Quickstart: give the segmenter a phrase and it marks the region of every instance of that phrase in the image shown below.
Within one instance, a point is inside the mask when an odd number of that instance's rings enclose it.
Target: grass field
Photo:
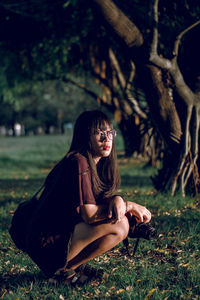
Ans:
[[[71,138],[71,134],[63,136],[46,136],[10,138],[0,138],[0,277],[0,299],[62,299],[145,299],[200,299],[200,255],[199,251],[200,245],[200,211],[195,199],[189,197],[184,199],[179,195],[172,197],[166,194],[157,194],[152,185],[150,178],[156,171],[151,168],[146,168],[145,162],[119,157],[120,170],[122,178],[121,193],[128,200],[137,202],[148,207],[153,213],[152,224],[158,229],[158,239],[151,241],[141,240],[138,249],[134,258],[129,258],[124,251],[122,243],[111,251],[92,261],[91,264],[104,268],[106,273],[104,279],[100,282],[94,280],[84,286],[73,287],[62,285],[55,287],[48,283],[46,279],[34,263],[23,253],[16,249],[8,234],[8,230],[13,212],[21,201],[30,198],[41,185],[52,166],[63,156],[68,149]],[[136,240],[129,240],[130,248],[133,249]],[[118,141],[117,149],[121,151],[121,141]]]

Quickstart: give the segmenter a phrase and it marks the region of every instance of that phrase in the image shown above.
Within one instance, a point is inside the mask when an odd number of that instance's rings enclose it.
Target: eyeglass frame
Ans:
[[[115,129],[111,129],[113,130],[105,131],[99,130],[94,133],[96,134],[100,134],[100,142],[103,142],[105,139],[107,135],[108,139],[112,141],[117,135],[117,131]]]

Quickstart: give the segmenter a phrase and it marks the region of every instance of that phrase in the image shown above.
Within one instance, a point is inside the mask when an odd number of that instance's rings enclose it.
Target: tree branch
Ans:
[[[198,158],[198,143],[200,119],[199,112],[199,104],[198,106],[193,108],[195,108],[195,125],[193,129],[194,132],[193,133],[192,137],[193,141],[191,142],[190,161],[190,162],[186,176],[183,176],[183,195],[185,195],[185,188],[190,177],[192,172],[194,172],[196,167],[196,163]],[[199,175],[198,178],[193,178],[195,186],[196,189],[197,183],[196,181],[199,180]],[[196,192],[198,193],[197,189]]]
[[[174,47],[173,54],[176,59],[178,55],[178,49],[182,38],[184,34],[185,34],[193,28],[200,24],[200,20],[196,22],[184,30],[178,35],[174,44]]]
[[[154,20],[153,33],[153,37],[151,45],[150,56],[149,61],[160,67],[168,70],[169,69],[172,67],[170,60],[164,58],[159,56],[158,53],[158,6],[159,0],[155,0],[154,3],[153,9],[154,13]]]
[[[117,74],[118,80],[121,88],[123,91],[126,85],[126,81],[120,67],[115,55],[111,48],[109,48],[109,56],[111,63],[115,70]]]
[[[109,49],[109,56],[113,66],[115,69],[118,79],[122,92],[125,97],[133,106],[134,111],[142,118],[145,119],[147,118],[146,114],[141,110],[137,101],[132,95],[130,91],[131,83],[134,77],[135,72],[134,71],[134,65],[132,61],[131,64],[131,70],[130,75],[128,80],[128,84],[122,72],[116,57],[112,49]]]
[[[153,37],[151,47],[150,58],[150,62],[163,69],[164,69],[168,70],[172,77],[175,83],[175,86],[178,93],[183,100],[186,104],[187,105],[193,105],[195,100],[195,95],[185,82],[181,72],[177,63],[177,56],[173,58],[170,60],[163,57],[159,56],[157,51],[158,45],[158,4],[159,0],[155,0],[154,5],[154,20]],[[198,21],[180,33],[176,40],[173,51],[177,54],[178,54],[178,47],[181,39],[183,35],[195,26],[199,25],[199,21]]]
[[[61,79],[65,82],[69,82],[77,87],[78,87],[83,90],[89,95],[99,102],[110,110],[112,106],[107,103],[99,96],[91,90],[88,87],[81,83],[75,81],[69,78],[64,77]]]
[[[140,47],[143,43],[143,37],[140,31],[132,21],[116,6],[112,0],[93,0],[98,6],[100,9],[105,19],[110,26],[129,48],[136,47]]]
[[[157,52],[158,44],[158,6],[159,0],[155,0],[153,8],[154,14],[154,21],[153,34],[153,38],[151,46],[151,55],[155,56],[158,55],[158,50]]]
[[[125,90],[125,94],[127,98],[133,106],[133,108],[138,115],[143,119],[147,119],[147,115],[142,111],[139,105],[137,100],[133,96],[131,92],[131,84],[133,80],[135,73],[135,66],[133,62],[131,60],[131,70],[128,81],[127,82]]]

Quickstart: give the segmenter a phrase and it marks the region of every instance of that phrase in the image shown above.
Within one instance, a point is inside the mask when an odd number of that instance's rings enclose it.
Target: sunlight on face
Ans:
[[[96,163],[103,157],[105,157],[109,156],[112,150],[113,140],[116,135],[116,131],[110,128],[110,126],[106,126],[105,130],[97,129],[97,130],[92,136],[92,147],[93,157]]]

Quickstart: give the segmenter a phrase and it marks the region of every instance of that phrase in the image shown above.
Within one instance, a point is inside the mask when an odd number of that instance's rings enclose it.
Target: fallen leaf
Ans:
[[[126,291],[132,291],[133,289],[133,287],[131,286],[127,286],[126,289]]]
[[[120,289],[115,292],[118,294],[123,293],[125,290],[124,289]]]
[[[100,282],[98,281],[92,281],[90,282],[91,286],[98,286]]]
[[[167,250],[163,249],[156,248],[155,250],[156,252],[165,254],[167,252],[165,251]]]
[[[144,300],[146,300],[151,297],[151,295],[157,290],[154,288],[152,289],[151,289],[147,295],[147,297],[146,295]]]

